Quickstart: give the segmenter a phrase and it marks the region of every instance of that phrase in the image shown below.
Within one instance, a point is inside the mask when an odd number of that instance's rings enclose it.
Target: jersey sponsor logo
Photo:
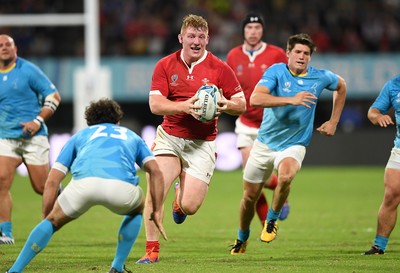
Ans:
[[[192,75],[187,75],[186,81],[187,80],[193,81],[194,80],[194,76]]]
[[[6,74],[4,77],[3,75],[3,81],[7,81],[8,77]]]

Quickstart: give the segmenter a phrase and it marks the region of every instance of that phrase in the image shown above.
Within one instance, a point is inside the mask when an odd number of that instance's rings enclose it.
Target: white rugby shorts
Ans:
[[[237,136],[236,146],[238,149],[246,147],[252,147],[254,142],[257,137],[259,129],[258,128],[250,127],[242,123],[239,118],[237,118],[235,124],[235,132]]]
[[[176,137],[166,133],[162,127],[158,125],[156,137],[153,147],[153,152],[155,156],[169,154],[177,156],[181,160],[182,170],[184,171],[192,176],[197,178],[208,184],[209,184],[215,168],[217,151],[215,140],[211,141],[199,140],[194,140]]]
[[[400,149],[395,147],[393,148],[392,148],[390,157],[389,158],[387,163],[386,168],[400,169]]]
[[[120,215],[125,215],[140,206],[144,197],[144,193],[140,186],[136,186],[127,182],[116,180],[92,177],[76,180],[72,179],[57,199],[63,212],[68,216],[72,218],[77,218],[96,205],[101,205],[113,212]]]
[[[23,160],[26,164],[33,165],[45,165],[49,163],[49,151],[50,147],[49,142],[47,136],[38,135],[30,138],[24,138],[12,139],[8,138],[4,139],[0,139],[0,156],[6,156],[16,158]]]
[[[285,158],[291,157],[295,159],[299,164],[300,168],[304,159],[306,151],[306,147],[299,145],[295,145],[288,148],[282,151],[276,151],[272,150],[266,145],[262,143],[256,139],[255,141],[248,160],[244,170],[243,179],[250,183],[263,183],[272,173],[274,169],[278,169],[280,162]]]

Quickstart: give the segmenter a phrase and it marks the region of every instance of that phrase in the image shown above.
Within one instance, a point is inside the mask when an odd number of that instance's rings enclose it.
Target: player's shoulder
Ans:
[[[243,44],[239,45],[238,45],[234,47],[229,50],[227,56],[234,54],[237,54],[239,52],[243,52]]]
[[[284,72],[288,71],[287,65],[284,63],[277,63],[273,64],[269,67],[267,71],[271,71],[284,73]]]
[[[31,62],[26,59],[21,57],[17,57],[16,62],[16,66],[20,68],[30,67],[34,67],[35,65]]]
[[[24,71],[28,72],[31,71],[39,71],[40,69],[37,65],[30,61],[26,59],[19,57],[17,57],[16,63],[16,67],[21,70]]]
[[[320,76],[324,74],[332,73],[334,73],[329,70],[324,68],[319,68],[309,65],[307,68],[307,74],[311,76]]]
[[[394,85],[398,86],[399,88],[400,86],[400,74],[399,74],[395,76],[391,79],[388,81],[390,82]]]
[[[286,54],[285,50],[282,48],[278,46],[273,44],[267,43],[267,50],[276,52]]]
[[[228,64],[220,58],[212,53],[213,52],[207,51],[205,61],[204,59],[204,64],[211,67],[226,67],[230,68]]]
[[[157,62],[158,65],[168,66],[169,64],[178,62],[180,58],[180,54],[181,50],[179,50],[163,57],[159,60]]]

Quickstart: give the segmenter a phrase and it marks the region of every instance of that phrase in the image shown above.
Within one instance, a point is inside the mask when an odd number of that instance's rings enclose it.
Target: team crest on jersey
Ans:
[[[238,75],[242,75],[243,73],[243,65],[241,64],[237,66],[236,69],[236,74]]]
[[[177,74],[173,74],[171,77],[171,81],[170,85],[172,86],[176,86],[177,85],[178,75]]]
[[[202,79],[203,84],[206,84],[210,81],[206,78]]]
[[[285,92],[291,92],[290,88],[291,86],[291,82],[285,82],[285,84],[283,85],[285,85],[283,89],[281,89]]]

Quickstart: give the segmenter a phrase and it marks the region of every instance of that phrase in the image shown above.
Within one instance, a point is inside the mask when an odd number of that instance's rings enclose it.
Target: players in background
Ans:
[[[126,259],[139,233],[142,223],[142,215],[145,197],[143,192],[139,185],[139,179],[136,173],[135,163],[146,171],[149,176],[148,183],[149,193],[152,197],[153,203],[149,210],[149,218],[167,239],[161,223],[163,197],[163,176],[154,156],[145,143],[139,136],[130,130],[119,125],[124,113],[115,101],[108,99],[102,99],[92,103],[86,108],[85,115],[88,127],[73,135],[63,148],[52,168],[47,179],[44,194],[43,212],[44,220],[33,229],[13,266],[9,269],[7,273],[21,273],[25,267],[38,253],[44,249],[55,232],[71,221],[76,219],[95,205],[102,205],[117,214],[124,215],[118,234],[118,241],[115,256],[111,266],[110,273],[123,273]],[[69,171],[72,175],[72,179],[57,199],[57,190],[59,185]]]
[[[285,51],[281,48],[263,41],[263,36],[265,25],[263,17],[256,13],[249,13],[243,18],[241,29],[244,40],[243,44],[236,47],[229,51],[227,58],[227,63],[234,71],[244,91],[246,100],[246,112],[240,116],[236,121],[235,132],[237,135],[237,147],[241,152],[243,169],[246,164],[252,146],[257,136],[262,119],[263,109],[250,106],[250,97],[256,85],[266,69],[275,63],[287,63],[287,57]],[[268,204],[264,193],[262,192],[256,204],[256,212],[263,226],[268,210]],[[277,176],[273,173],[265,182],[264,187],[273,190],[277,184]],[[280,216],[280,220],[284,220],[288,216],[289,210],[289,205],[287,201],[283,208]]]
[[[311,56],[317,48],[308,34],[298,34],[288,37],[287,46],[288,65],[282,63],[271,66],[264,74],[256,86],[250,99],[250,104],[255,107],[265,108],[263,117],[258,136],[252,148],[243,174],[244,186],[240,209],[240,222],[238,236],[231,250],[231,254],[244,254],[250,233],[250,223],[255,214],[254,206],[263,188],[265,178],[270,176],[275,169],[278,175],[278,184],[274,191],[273,197],[260,238],[264,242],[270,242],[276,238],[278,228],[277,221],[290,192],[291,184],[301,166],[312,135],[316,105],[319,97],[325,88],[333,92],[333,106],[330,119],[316,129],[325,136],[334,136],[345,103],[346,93],[346,85],[344,79],[333,72],[308,66]]]
[[[389,238],[391,233],[395,227],[397,219],[397,209],[400,202],[400,118],[399,114],[400,106],[399,97],[400,91],[400,74],[387,82],[383,87],[375,101],[370,108],[368,112],[368,117],[372,124],[382,127],[386,127],[396,124],[397,132],[394,141],[394,147],[393,147],[385,169],[384,180],[384,196],[378,212],[376,236],[372,248],[364,253],[366,255],[381,255],[385,253]],[[388,112],[392,107],[395,111],[395,124]]]
[[[178,39],[182,45],[182,49],[161,59],[156,65],[153,74],[149,99],[149,103],[152,113],[164,116],[163,122],[157,129],[156,138],[153,145],[153,151],[163,173],[165,185],[164,196],[166,196],[173,182],[178,178],[180,182],[175,185],[176,196],[173,205],[173,214],[175,222],[179,224],[185,220],[186,216],[195,214],[201,206],[208,191],[208,187],[215,168],[216,151],[217,118],[210,122],[202,122],[198,120],[199,116],[195,111],[194,103],[197,99],[194,94],[203,84],[212,83],[222,90],[223,96],[219,102],[217,108],[220,113],[225,112],[232,115],[239,115],[245,111],[246,103],[242,89],[231,68],[224,62],[205,49],[209,41],[208,24],[203,17],[191,14],[184,17]],[[149,209],[152,203],[151,196],[147,193],[145,210],[146,244],[146,254],[136,263],[153,263],[159,261],[159,251],[160,245],[158,241],[159,233],[153,222],[149,221]]]
[[[45,123],[55,112],[61,100],[60,96],[54,85],[40,69],[30,62],[17,56],[17,48],[13,40],[10,36],[2,34],[0,38],[0,74],[1,78],[0,87],[0,107],[1,111],[0,118],[0,209],[0,244],[14,244],[14,239],[12,233],[11,213],[12,209],[12,199],[10,189],[18,166],[22,163],[26,164],[32,187],[36,193],[43,194],[44,186],[49,170],[49,152],[48,131]]]

